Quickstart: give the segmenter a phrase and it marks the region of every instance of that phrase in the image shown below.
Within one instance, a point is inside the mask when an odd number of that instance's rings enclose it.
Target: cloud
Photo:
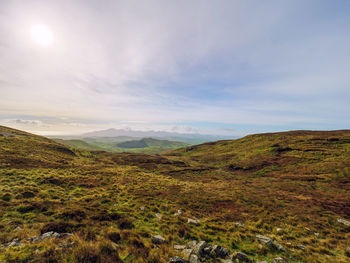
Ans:
[[[0,115],[6,118],[21,116],[42,119],[64,116],[66,124],[51,123],[51,129],[89,129],[96,124],[109,127],[125,123],[143,127],[174,126],[186,130],[180,123],[186,123],[190,127],[199,122],[215,124],[250,125],[278,125],[294,129],[304,128],[311,124],[315,127],[331,129],[348,126],[350,83],[347,70],[350,66],[350,47],[348,6],[339,4],[340,8],[327,1],[195,1],[94,1],[78,0],[63,4],[58,1],[25,0],[0,2],[0,54],[2,61],[0,68]],[[54,36],[53,45],[43,48],[31,42],[29,34],[31,25],[41,23],[52,29]]]
[[[26,125],[39,126],[43,126],[43,122],[39,120],[31,120],[15,119],[8,119],[4,120],[4,123],[9,124],[15,124]]]

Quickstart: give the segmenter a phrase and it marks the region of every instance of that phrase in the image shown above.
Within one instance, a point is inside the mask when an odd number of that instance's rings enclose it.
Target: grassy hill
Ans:
[[[52,139],[55,141],[70,147],[83,150],[103,150],[113,152],[127,152],[140,153],[157,154],[166,152],[175,149],[188,146],[188,144],[183,142],[164,140],[155,139],[151,138],[145,138],[138,140],[133,140],[128,137],[119,137],[93,138],[71,139]]]
[[[305,131],[251,135],[234,141],[221,141],[182,148],[160,156],[131,153],[112,153],[97,151],[77,150],[45,138],[0,126],[0,212],[0,243],[3,247],[0,251],[0,261],[11,262],[169,262],[169,257],[182,254],[174,248],[175,244],[185,245],[191,240],[201,240],[227,248],[231,252],[243,251],[250,259],[271,261],[275,258],[282,257],[288,262],[349,262],[350,228],[346,223],[350,218],[350,131],[315,132]],[[285,248],[260,244],[257,235],[263,235],[275,240]],[[158,234],[165,238],[164,244],[157,245],[152,243],[152,237]],[[47,238],[47,231],[59,232],[58,236]],[[207,257],[205,262],[221,262],[217,259]],[[194,223],[190,219],[200,219]]]

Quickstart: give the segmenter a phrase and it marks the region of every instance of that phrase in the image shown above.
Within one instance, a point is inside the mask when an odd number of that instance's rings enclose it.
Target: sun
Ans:
[[[52,32],[47,26],[39,24],[40,25],[35,25],[31,27],[31,36],[33,41],[38,44],[43,46],[47,46],[53,43],[53,34]]]

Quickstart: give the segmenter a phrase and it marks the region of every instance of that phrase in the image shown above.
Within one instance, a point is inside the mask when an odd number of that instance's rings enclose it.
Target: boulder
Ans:
[[[192,256],[193,249],[184,249],[181,254],[182,254],[183,258],[186,260],[190,260],[191,254]]]
[[[200,220],[195,218],[196,219],[189,218],[188,219],[187,223],[191,224],[195,224],[196,225],[200,223]]]
[[[187,244],[187,245],[189,248],[193,248],[197,245],[197,241],[195,240],[191,240],[193,241],[189,241]]]
[[[175,250],[182,250],[186,249],[186,246],[184,245],[175,245],[173,246]]]
[[[218,245],[213,245],[210,252],[209,256],[213,257],[214,258],[225,258],[229,256],[229,252],[228,249],[225,248]]]
[[[247,262],[249,263],[253,261],[244,253],[242,252],[235,252],[232,256],[232,260],[238,259],[240,263],[241,262]]]
[[[186,260],[179,256],[176,256],[172,257],[169,261],[169,263],[188,263],[188,260]]]
[[[350,221],[340,218],[339,219],[338,217],[337,222],[349,227],[350,227]]]
[[[271,246],[272,244],[272,239],[269,238],[265,236],[261,235],[256,235],[256,237],[259,243],[264,244],[268,246]]]
[[[155,235],[157,236],[153,236],[152,239],[152,243],[155,244],[161,244],[165,243],[165,239],[160,235]]]
[[[199,256],[203,256],[204,254],[204,249],[207,245],[208,244],[204,241],[201,241],[199,242],[194,246],[193,251],[194,254]]]
[[[274,258],[272,261],[272,263],[288,263],[286,260],[280,257],[276,257],[278,258]]]
[[[189,263],[199,263],[200,262],[198,256],[194,254],[191,254],[189,261]]]

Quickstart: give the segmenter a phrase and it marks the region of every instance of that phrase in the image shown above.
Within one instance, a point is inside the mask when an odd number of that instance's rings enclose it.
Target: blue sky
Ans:
[[[134,129],[208,133],[238,136],[250,133],[302,129],[320,129],[325,130],[349,128],[350,100],[350,1],[276,1],[108,1],[78,1],[15,1],[0,1],[0,124],[44,134],[76,133],[99,129],[130,127]],[[46,28],[53,37],[49,44],[42,42],[44,36],[33,36],[32,31],[38,25]]]

